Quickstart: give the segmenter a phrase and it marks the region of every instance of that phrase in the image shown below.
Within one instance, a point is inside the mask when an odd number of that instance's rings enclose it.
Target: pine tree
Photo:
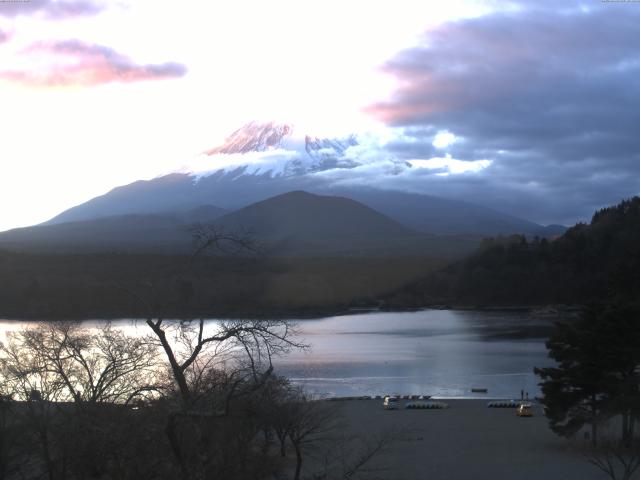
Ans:
[[[544,396],[543,402],[552,430],[562,436],[571,436],[588,424],[591,428],[593,444],[597,443],[597,426],[615,415],[621,415],[623,426],[620,438],[626,443],[630,442],[634,434],[634,425],[640,414],[640,310],[632,305],[606,304],[593,304],[585,309],[579,321],[572,323],[559,323],[546,344],[549,351],[549,356],[558,364],[554,367],[533,369],[543,380],[541,385]]]

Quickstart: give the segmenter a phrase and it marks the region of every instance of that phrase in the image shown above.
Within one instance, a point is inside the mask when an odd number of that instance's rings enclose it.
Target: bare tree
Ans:
[[[146,341],[153,343],[165,359],[164,365],[171,381],[166,401],[156,406],[155,410],[165,412],[166,425],[163,430],[182,478],[234,478],[238,475],[256,478],[251,469],[261,465],[271,469],[273,462],[267,458],[264,447],[262,457],[253,454],[257,435],[269,431],[264,415],[263,401],[268,397],[266,393],[275,382],[273,358],[305,345],[295,339],[295,326],[288,321],[274,320],[230,320],[207,322],[202,318],[177,321],[167,319],[162,311],[174,311],[165,298],[161,298],[150,281],[146,293],[119,285],[138,301],[147,313],[145,322],[151,331]],[[197,225],[192,231],[194,238],[194,252],[184,266],[185,272],[193,268],[197,258],[208,253],[230,255],[245,253],[254,254],[260,250],[249,234],[224,231],[214,225]],[[95,384],[91,383],[79,391],[94,391]],[[86,372],[86,362],[80,361],[80,365]],[[65,385],[73,382],[63,379]],[[194,293],[189,291],[185,298]]]
[[[203,475],[207,471],[224,472],[228,475],[230,462],[226,461],[225,452],[233,456],[247,447],[260,430],[249,411],[232,412],[232,406],[240,397],[249,397],[266,385],[273,372],[272,357],[285,353],[292,348],[304,347],[292,337],[293,326],[285,321],[234,320],[206,323],[204,319],[188,322],[173,322],[158,318],[149,318],[146,322],[153,332],[166,356],[175,385],[179,401],[178,408],[169,413],[165,430],[174,455],[185,478]],[[245,447],[229,451],[214,445],[230,446],[235,440]]]
[[[37,447],[35,465],[40,465],[50,480],[64,479],[71,469],[82,478],[88,478],[107,468],[107,464],[113,459],[117,444],[126,444],[127,438],[117,435],[122,429],[118,425],[127,425],[132,421],[130,408],[126,408],[134,399],[157,395],[162,388],[159,353],[155,345],[140,337],[131,337],[108,324],[96,329],[87,329],[70,322],[44,323],[9,334],[6,344],[0,344],[0,373],[6,388],[21,404],[16,415],[25,438],[23,451],[29,451],[32,445]]]
[[[606,474],[611,480],[630,480],[640,468],[640,439],[635,439],[628,443],[615,439],[601,437],[598,446],[593,446],[587,449],[584,453],[586,459],[590,463]]]
[[[93,332],[71,322],[42,323],[36,328],[26,328],[19,332],[10,334],[8,343],[0,349],[15,394],[26,400],[36,391],[44,392],[47,401],[73,401],[77,403],[113,403],[128,404],[136,397],[163,388],[158,379],[158,353],[156,347],[145,338],[127,336],[123,331],[114,328],[108,323]]]
[[[57,480],[61,455],[52,440],[55,430],[57,403],[66,399],[64,385],[57,375],[51,371],[38,353],[29,349],[21,333],[8,333],[8,341],[4,344],[0,343],[0,376],[3,380],[5,391],[24,405],[14,418],[20,425],[21,433],[27,438],[21,438],[23,444],[30,446],[24,454],[28,456],[32,454],[37,458],[49,480]]]
[[[160,313],[160,302],[151,283],[149,296],[129,291],[148,311],[146,322],[166,359],[178,401],[176,408],[169,412],[165,430],[174,455],[184,478],[202,477],[214,471],[219,475],[230,475],[224,456],[227,447],[234,444],[247,446],[261,429],[251,399],[268,384],[273,372],[273,357],[284,354],[294,348],[304,348],[303,344],[295,339],[295,326],[289,322],[278,320],[231,320],[207,322],[202,318],[195,320],[169,321]],[[229,233],[213,225],[206,226],[198,225],[193,230],[195,249],[185,268],[191,268],[196,258],[207,253],[233,255],[245,252],[254,253],[260,249],[247,233]],[[242,408],[232,412],[232,407],[242,398]],[[245,448],[237,447],[232,453],[236,456]]]
[[[303,464],[306,465],[306,477],[316,480],[338,479],[342,480],[359,478],[367,469],[372,460],[386,450],[402,433],[396,430],[384,432],[364,439],[356,435],[345,435],[340,403],[313,399],[300,390],[285,382],[278,387],[277,395],[269,402],[269,424],[276,434],[279,441],[280,455],[285,458],[287,444],[291,445],[295,453],[295,468],[292,478],[299,480],[303,474]]]
[[[191,322],[168,322],[161,318],[149,318],[145,321],[157,338],[166,356],[184,408],[190,409],[197,398],[197,386],[208,369],[223,363],[236,368],[235,372],[247,372],[255,381],[259,381],[272,373],[273,367],[272,360],[274,356],[283,354],[294,348],[301,348],[305,346],[293,338],[294,328],[292,324],[286,321],[272,320],[232,320],[209,323],[211,330],[206,331],[204,319]]]
[[[330,456],[331,448],[324,449],[322,444],[335,445],[337,440],[337,432],[340,426],[340,418],[339,403],[313,400],[300,389],[291,385],[285,380],[274,388],[266,405],[265,415],[270,429],[275,433],[279,443],[279,452],[281,457],[285,458],[287,454],[287,445],[290,444],[295,454],[295,465],[294,480],[301,479],[303,461],[307,453],[314,451],[317,457],[321,452],[325,452],[325,460]]]
[[[304,348],[303,344],[294,339],[295,327],[291,322],[276,320],[230,320],[205,324],[204,319],[175,322],[167,321],[158,310],[158,302],[152,285],[150,285],[151,295],[146,298],[128,290],[148,311],[146,322],[165,354],[184,409],[190,409],[197,398],[197,391],[202,381],[212,369],[228,373],[234,384],[247,373],[256,383],[269,376],[273,372],[272,357],[289,352],[291,348]],[[193,227],[194,251],[186,268],[199,256],[209,253],[219,254],[258,253],[260,248],[248,232],[228,232],[218,226],[199,224]]]
[[[215,224],[207,224],[197,223],[191,228],[191,232],[193,240],[193,252],[190,260],[192,261],[199,256],[206,253],[211,254],[235,255],[244,254],[260,254],[263,250],[263,246],[258,242],[255,239],[252,231],[244,229],[235,231],[227,230]]]
[[[294,449],[296,456],[296,465],[294,479],[299,480],[301,475],[303,459],[303,454],[306,448],[327,439],[330,435],[335,433],[338,417],[335,407],[325,402],[317,402],[311,401],[302,394],[298,402],[289,405],[291,412],[291,423],[288,432],[288,436]]]
[[[344,480],[360,478],[363,474],[367,479],[378,478],[371,475],[381,470],[369,467],[372,460],[387,451],[401,436],[403,432],[396,430],[391,430],[366,438],[355,436],[338,436],[324,453],[323,464],[323,469],[312,476],[313,480]],[[379,478],[389,478],[388,474]]]

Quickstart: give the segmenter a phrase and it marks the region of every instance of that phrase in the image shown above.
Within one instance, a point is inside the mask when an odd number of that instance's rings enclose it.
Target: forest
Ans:
[[[597,299],[612,299],[616,300],[635,299],[640,291],[640,197],[635,197],[618,204],[595,212],[589,224],[579,223],[555,239],[527,238],[524,234],[484,239],[476,253],[443,269],[431,273],[405,287],[387,298],[387,305],[398,307],[418,307],[436,304],[450,304],[472,306],[521,306],[563,304],[584,304]]]

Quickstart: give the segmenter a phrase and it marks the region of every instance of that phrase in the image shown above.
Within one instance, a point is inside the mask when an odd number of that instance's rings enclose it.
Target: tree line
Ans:
[[[427,275],[419,281],[409,284],[386,299],[389,306],[426,306],[432,304],[459,304],[483,306],[564,304],[584,304],[595,298],[634,299],[640,294],[640,197],[634,197],[617,205],[599,210],[593,215],[590,224],[579,223],[557,238],[551,239],[515,235],[484,239],[476,253],[459,262]]]

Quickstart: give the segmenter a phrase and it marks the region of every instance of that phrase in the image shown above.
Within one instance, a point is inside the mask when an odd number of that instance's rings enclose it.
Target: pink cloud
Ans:
[[[389,124],[398,125],[413,125],[430,124],[448,115],[469,115],[472,110],[482,115],[495,112],[502,113],[508,109],[538,111],[547,115],[551,110],[547,103],[555,105],[581,93],[583,89],[597,87],[598,82],[616,81],[612,78],[637,68],[637,49],[631,39],[635,38],[640,10],[636,9],[621,10],[611,8],[605,4],[594,4],[590,10],[584,10],[578,0],[563,2],[564,11],[553,2],[522,2],[521,9],[507,13],[500,12],[462,21],[446,23],[426,32],[422,42],[399,53],[382,67],[382,71],[395,79],[397,86],[390,99],[370,105],[364,111]],[[585,94],[585,98],[575,99],[579,106],[594,105],[594,99]],[[564,89],[565,95],[558,95]]]
[[[34,86],[92,86],[115,82],[128,83],[132,82],[175,78],[183,76],[187,71],[184,65],[173,62],[168,62],[160,64],[137,64],[127,57],[105,46],[84,43],[78,40],[44,42],[34,44],[25,51],[25,55],[46,55],[42,67],[35,70],[0,71],[0,78],[17,83]]]

